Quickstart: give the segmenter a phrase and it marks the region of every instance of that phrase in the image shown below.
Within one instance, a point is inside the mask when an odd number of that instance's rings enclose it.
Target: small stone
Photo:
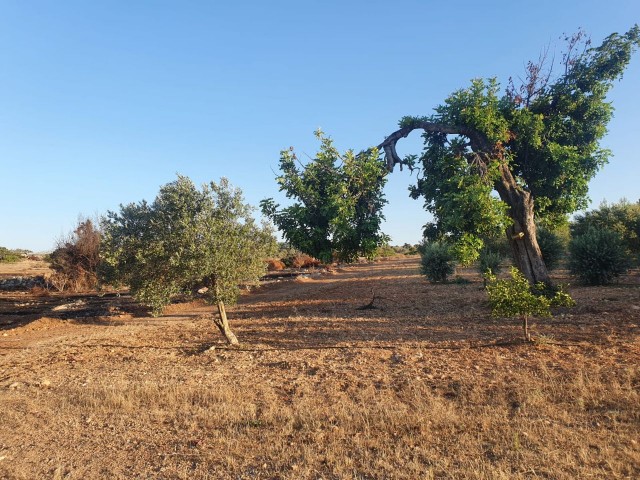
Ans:
[[[20,388],[24,385],[20,382],[14,382],[8,386],[10,390],[15,390]]]

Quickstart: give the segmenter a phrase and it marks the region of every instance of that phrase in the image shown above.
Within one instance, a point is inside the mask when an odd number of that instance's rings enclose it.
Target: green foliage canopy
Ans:
[[[533,288],[523,274],[514,267],[511,268],[511,279],[498,279],[491,273],[487,274],[488,283],[486,288],[493,317],[523,317],[536,316],[547,317],[551,316],[550,306],[572,306],[576,304],[569,295],[559,288],[552,297],[541,294],[545,289],[545,285],[541,284],[537,285]]]
[[[292,246],[325,262],[331,262],[335,256],[339,261],[354,261],[358,255],[373,256],[378,246],[385,243],[388,237],[380,232],[380,226],[383,219],[382,208],[386,202],[383,192],[387,173],[376,149],[355,155],[350,149],[342,156],[335,147],[331,139],[318,130],[316,136],[320,142],[320,148],[314,159],[304,165],[300,164],[293,149],[282,151],[279,164],[281,173],[276,179],[281,191],[285,191],[287,196],[296,200],[293,205],[280,209],[273,199],[266,199],[261,202],[262,211],[277,227]]]
[[[158,314],[174,295],[192,292],[202,286],[209,287],[205,297],[212,303],[222,302],[234,304],[239,294],[239,283],[256,282],[266,269],[265,258],[275,251],[276,242],[268,226],[258,226],[251,215],[252,208],[244,203],[241,191],[232,187],[224,177],[217,185],[214,181],[198,189],[188,177],[178,176],[177,180],[163,186],[152,205],[144,201],[121,206],[120,212],[109,212],[102,220],[103,241],[101,275],[103,282],[114,284],[120,283],[129,285],[132,293],[137,299],[153,307],[154,314]]]
[[[620,78],[633,52],[640,44],[640,30],[637,25],[624,34],[611,34],[600,46],[591,49],[581,33],[567,39],[569,48],[563,59],[564,73],[554,77],[542,61],[537,64],[530,62],[527,68],[527,78],[518,89],[512,83],[501,97],[496,79],[474,79],[470,87],[456,91],[437,107],[433,115],[425,117],[403,117],[399,126],[406,132],[423,127],[424,149],[421,156],[408,156],[402,162],[412,167],[420,165],[421,174],[411,193],[413,198],[424,197],[426,209],[434,215],[435,221],[425,226],[425,235],[431,239],[446,237],[462,244],[462,250],[473,244],[482,247],[482,242],[473,242],[469,236],[479,238],[503,229],[511,223],[510,209],[514,207],[501,192],[500,200],[492,192],[505,179],[503,168],[507,167],[518,188],[530,193],[534,201],[534,213],[538,222],[551,226],[561,223],[569,213],[586,207],[588,183],[608,159],[610,152],[600,147],[599,142],[605,134],[613,109],[606,96],[614,81]]]

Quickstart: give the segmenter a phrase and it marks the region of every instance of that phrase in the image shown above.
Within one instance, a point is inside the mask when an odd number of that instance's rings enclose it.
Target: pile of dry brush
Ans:
[[[48,280],[58,291],[69,290],[77,292],[97,288],[97,271],[100,260],[99,253],[101,236],[91,220],[80,221],[76,229],[66,237],[59,240],[56,248],[51,255],[51,266],[55,272]]]

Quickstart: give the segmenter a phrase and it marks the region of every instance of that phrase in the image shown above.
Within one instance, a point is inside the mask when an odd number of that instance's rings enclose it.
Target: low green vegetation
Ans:
[[[5,247],[0,247],[0,263],[11,263],[16,262],[22,259],[26,254],[31,253],[27,250],[17,249],[9,249]]]
[[[569,270],[584,283],[590,285],[605,285],[610,283],[628,270],[631,256],[621,235],[614,231],[603,229],[591,228],[584,233],[573,238],[569,245]]]
[[[450,246],[443,242],[430,242],[421,246],[421,271],[431,283],[443,283],[447,281],[448,277],[454,273],[456,264],[454,252]]]
[[[559,267],[561,261],[566,255],[566,244],[562,236],[555,231],[545,227],[541,226],[537,230],[537,234],[538,242],[545,264],[549,270],[553,270]]]
[[[599,208],[577,216],[570,225],[571,234],[573,238],[582,236],[592,229],[607,230],[618,233],[626,249],[630,252],[632,260],[636,264],[640,263],[640,200],[633,204],[624,198],[618,202],[610,204],[603,202]]]
[[[522,321],[522,326],[525,340],[530,342],[531,338],[528,329],[528,319],[533,316],[547,317],[551,316],[550,306],[572,306],[576,304],[571,297],[561,289],[557,289],[551,297],[548,293],[547,288],[542,282],[533,287],[517,268],[511,267],[511,279],[497,279],[495,275],[488,273],[487,278],[488,282],[486,288],[493,316],[500,317],[519,317]]]
[[[490,272],[494,274],[498,274],[501,270],[501,263],[503,262],[504,258],[503,254],[496,250],[493,250],[487,247],[480,251],[478,263],[478,268],[481,274],[488,272]]]

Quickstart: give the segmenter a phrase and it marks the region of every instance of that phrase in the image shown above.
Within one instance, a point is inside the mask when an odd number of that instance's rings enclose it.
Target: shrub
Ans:
[[[531,340],[528,328],[528,317],[536,316],[551,317],[550,306],[572,306],[576,304],[571,297],[561,289],[556,290],[553,298],[541,293],[547,290],[542,283],[533,288],[521,272],[512,266],[510,280],[499,280],[492,274],[487,275],[488,283],[486,288],[493,316],[500,317],[521,317],[524,337],[527,342]]]
[[[501,255],[503,259],[509,256],[512,252],[510,244],[505,233],[500,235],[496,235],[488,236],[483,237],[484,247],[489,250],[497,253]]]
[[[640,260],[640,201],[632,203],[623,198],[620,202],[611,204],[604,202],[600,205],[598,209],[576,216],[570,226],[571,234],[574,237],[582,236],[592,229],[606,230],[617,232],[620,236],[627,249],[634,255],[636,261]]]
[[[403,254],[397,250],[395,250],[399,247],[393,247],[388,244],[384,244],[378,246],[375,250],[374,255],[373,253],[373,258],[379,258],[392,257],[398,254]]]
[[[22,257],[18,251],[8,249],[5,247],[0,247],[0,263],[11,263],[16,262],[22,258]]]
[[[537,232],[537,239],[542,255],[543,259],[548,270],[552,270],[558,267],[561,260],[565,255],[566,251],[566,247],[562,237],[553,231],[543,227],[538,227]]]
[[[51,266],[55,272],[51,279],[51,283],[59,290],[63,290],[67,287],[74,291],[81,291],[95,288],[97,284],[97,272],[100,261],[99,253],[101,236],[91,220],[80,220],[74,232],[65,238],[58,241],[58,246],[50,256]]]
[[[490,249],[486,247],[480,251],[478,268],[481,274],[485,274],[488,270],[489,271],[494,274],[498,274],[501,269],[500,265],[505,257],[499,252]]]
[[[449,246],[443,243],[436,242],[427,243],[422,246],[421,271],[432,283],[441,282],[446,282],[449,275],[453,274],[455,270],[455,257]]]
[[[402,253],[405,255],[416,255],[418,254],[417,245],[413,245],[408,243],[404,243],[402,247],[403,251]]]
[[[572,239],[569,246],[569,268],[571,272],[579,277],[586,285],[603,285],[611,283],[614,279],[627,271],[630,265],[629,256],[621,237],[618,233],[609,230],[599,229],[590,229],[586,233]]]

